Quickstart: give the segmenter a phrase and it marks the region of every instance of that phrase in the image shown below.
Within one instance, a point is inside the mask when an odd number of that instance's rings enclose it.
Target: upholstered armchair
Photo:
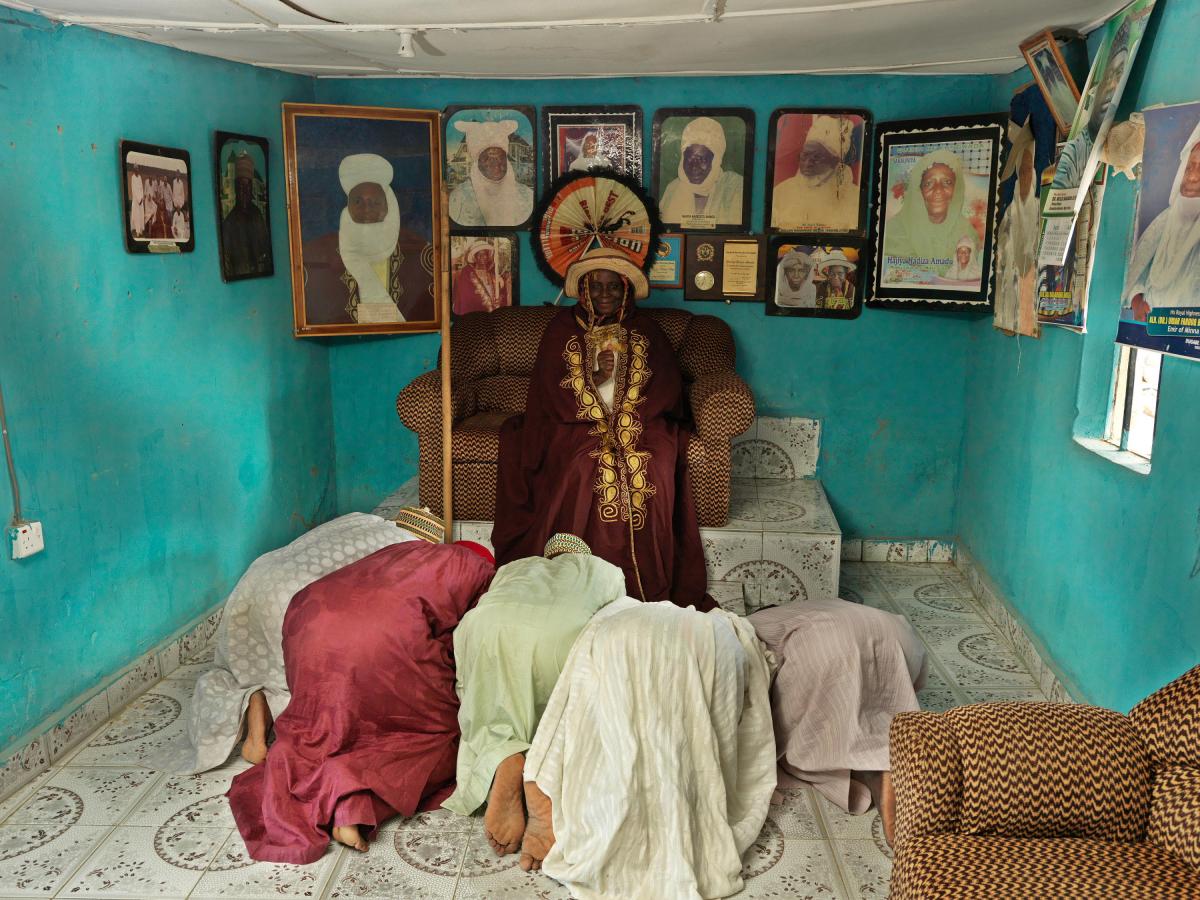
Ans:
[[[1096,707],[1043,703],[987,703],[957,708],[944,713],[907,713],[896,716],[891,727],[892,778],[896,797],[895,859],[891,884],[891,900],[932,900],[936,898],[1010,900],[1114,898],[1200,898],[1200,665],[1140,703],[1128,717]]]
[[[548,307],[517,307],[463,316],[455,323],[452,334],[452,446],[455,518],[462,520],[494,520],[500,425],[509,417],[524,410],[530,377],[542,334],[557,309]],[[688,446],[688,465],[700,526],[722,527],[728,519],[731,478],[731,439],[751,426],[755,410],[752,392],[735,371],[735,349],[730,329],[722,319],[675,309],[646,309],[665,332],[679,361],[696,430]],[[420,502],[440,514],[442,503],[441,422],[440,372],[436,370],[421,375],[399,393],[396,406],[402,422],[418,435]]]

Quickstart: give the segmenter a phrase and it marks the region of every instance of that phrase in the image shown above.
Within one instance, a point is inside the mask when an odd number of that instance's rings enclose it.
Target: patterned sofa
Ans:
[[[896,801],[895,859],[891,884],[891,900],[932,900],[936,898],[1010,900],[1114,898],[1200,898],[1200,665],[1137,705],[1128,717],[1095,707],[1042,703],[989,703],[957,708],[944,713],[904,713],[894,719],[891,731],[891,762]]]
[[[505,419],[524,410],[530,375],[543,331],[558,309],[549,307],[517,307],[466,315],[454,323],[452,341],[452,371],[454,514],[458,520],[494,520],[499,430]],[[727,522],[730,499],[730,439],[748,429],[754,419],[753,393],[735,372],[735,350],[729,326],[719,318],[673,309],[647,309],[664,331],[678,356],[697,432],[689,443],[688,464],[701,527],[719,527]],[[441,514],[442,497],[440,372],[436,370],[421,375],[399,393],[396,405],[401,421],[418,435],[420,502]]]

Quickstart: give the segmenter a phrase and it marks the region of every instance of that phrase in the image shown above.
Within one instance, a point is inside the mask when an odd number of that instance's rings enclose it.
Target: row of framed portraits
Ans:
[[[538,192],[538,133],[546,150],[540,185],[544,190],[564,173],[608,167],[643,181],[642,109],[631,105],[543,107],[537,120],[533,106],[448,106],[443,112],[443,143],[451,229],[465,231],[523,229],[530,224]],[[871,113],[862,109],[811,109],[788,107],[775,110],[769,120],[765,230],[770,233],[810,231],[866,236],[865,150],[871,139]],[[653,117],[650,185],[665,226],[675,231],[731,233],[750,231],[755,135],[755,112],[743,107],[700,108],[659,108]]]

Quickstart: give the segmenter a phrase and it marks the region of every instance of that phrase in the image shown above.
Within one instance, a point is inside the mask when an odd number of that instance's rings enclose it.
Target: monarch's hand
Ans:
[[[1144,294],[1138,294],[1133,298],[1132,305],[1133,316],[1135,320],[1141,322],[1146,322],[1150,313],[1150,307],[1144,298]]]
[[[594,376],[595,381],[597,385],[606,384],[612,377],[615,369],[616,357],[615,352],[611,350],[606,350],[599,353],[597,359],[597,370]]]

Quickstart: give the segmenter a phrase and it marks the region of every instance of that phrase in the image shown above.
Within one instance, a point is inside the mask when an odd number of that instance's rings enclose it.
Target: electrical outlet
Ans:
[[[9,528],[9,535],[11,543],[13,559],[19,559],[31,556],[43,551],[44,545],[42,526],[41,522],[26,522]]]

